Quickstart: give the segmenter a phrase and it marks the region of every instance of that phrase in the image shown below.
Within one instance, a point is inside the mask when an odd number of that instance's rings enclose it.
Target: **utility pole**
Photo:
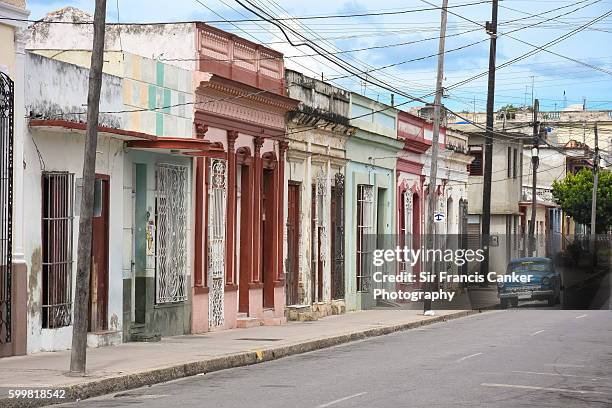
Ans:
[[[105,30],[106,0],[96,0],[93,28],[93,42],[89,80],[87,115],[86,139],[84,153],[83,177],[77,255],[77,266],[76,287],[74,303],[74,316],[70,368],[69,375],[85,375],[88,319],[89,292],[92,243],[92,227],[97,139],[97,132],[99,116],[99,105],[102,81]]]
[[[443,90],[443,81],[445,42],[447,19],[447,12],[448,0],[443,0],[441,11],[441,20],[438,61],[437,70],[436,91],[434,103],[434,115],[431,160],[430,179],[428,192],[429,196],[428,208],[427,237],[428,244],[427,248],[434,249],[435,241],[435,228],[434,217],[437,201],[437,194],[436,190],[437,182],[437,167],[439,144],[439,135],[441,120],[441,109]],[[424,300],[424,314],[433,314],[431,300]],[[431,273],[430,278],[436,276],[436,264],[435,259],[431,261]],[[428,282],[427,287],[432,288],[432,282]]]
[[[484,276],[488,275],[489,263],[489,242],[490,238],[491,206],[492,161],[493,149],[494,103],[496,59],[497,21],[498,9],[498,0],[492,0],[492,21],[486,23],[486,30],[490,37],[490,48],[489,63],[488,82],[486,126],[484,160],[485,158],[484,168],[482,216],[481,246],[484,252],[484,259],[481,263],[480,273]],[[487,284],[485,281],[483,285]]]
[[[533,136],[532,159],[532,194],[531,213],[529,229],[529,240],[530,256],[534,255],[536,246],[535,243],[535,230],[537,207],[537,171],[539,164],[539,123],[538,119],[539,103],[538,99],[535,99],[533,106]]]
[[[595,249],[596,233],[596,219],[598,179],[599,163],[598,135],[598,126],[596,121],[594,128],[594,153],[593,168],[594,182],[592,196],[591,221],[591,230],[590,232],[593,249]],[[593,251],[595,261],[596,259],[596,255]]]

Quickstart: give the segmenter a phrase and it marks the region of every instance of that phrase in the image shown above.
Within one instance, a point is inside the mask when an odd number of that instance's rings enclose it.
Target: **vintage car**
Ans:
[[[551,259],[542,257],[528,257],[511,260],[507,268],[506,275],[511,275],[524,278],[498,282],[498,294],[501,308],[507,308],[510,304],[515,308],[518,304],[518,300],[547,300],[550,307],[560,303],[560,298],[562,286],[561,277],[559,273],[555,271],[553,263]]]

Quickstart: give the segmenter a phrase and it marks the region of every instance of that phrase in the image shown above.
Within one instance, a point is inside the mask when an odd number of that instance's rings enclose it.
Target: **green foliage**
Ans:
[[[553,182],[553,189],[552,193],[556,203],[559,204],[565,213],[573,218],[578,223],[589,225],[591,221],[591,211],[593,184],[593,174],[591,170],[587,169],[583,169],[575,174],[568,173],[565,179]],[[600,170],[598,178],[597,205],[596,214],[597,214],[596,227],[597,233],[605,233],[612,225],[612,172],[607,170]]]
[[[518,107],[516,107],[512,104],[508,104],[506,105],[505,105],[500,108],[499,107],[499,112],[503,112],[505,111],[510,112],[514,112],[518,111]]]

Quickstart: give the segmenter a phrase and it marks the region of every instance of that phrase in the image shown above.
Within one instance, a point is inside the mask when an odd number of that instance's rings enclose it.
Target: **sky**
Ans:
[[[587,109],[612,109],[612,15],[582,29],[583,25],[612,10],[612,0],[500,0],[498,17],[497,66],[531,51],[535,54],[496,70],[495,108],[510,104],[517,106],[530,106],[533,98],[539,98],[541,110],[560,110],[570,105],[586,103]],[[368,50],[341,53],[337,55],[352,66],[375,79],[400,90],[403,94],[431,101],[435,86],[441,13],[431,5],[440,6],[443,0],[249,0],[276,17],[282,18],[380,12],[398,14],[329,19],[283,20],[292,29],[330,52],[346,51],[375,47]],[[445,105],[458,111],[469,112],[486,110],[487,75],[458,86],[453,85],[488,70],[489,41],[483,25],[491,18],[491,2],[475,0],[449,0],[449,11],[444,68]],[[282,33],[268,21],[210,24],[253,41],[264,44],[284,53],[287,67],[327,80],[336,85],[389,104],[392,91],[367,84],[354,76],[335,79],[347,75],[346,71],[321,57],[303,56],[314,52],[306,46],[295,47],[287,43]],[[107,0],[107,22],[215,21],[258,18],[234,0]],[[95,0],[27,0],[32,19],[42,18],[46,13],[67,6],[74,6],[93,14]],[[536,52],[537,48],[559,38],[565,38],[543,51]],[[407,102],[407,98],[395,94],[395,103]],[[404,107],[423,105],[419,102],[409,102]]]

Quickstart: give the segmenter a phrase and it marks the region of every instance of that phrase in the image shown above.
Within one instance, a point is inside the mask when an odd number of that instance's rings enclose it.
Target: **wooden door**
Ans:
[[[287,256],[286,297],[286,305],[294,305],[299,303],[298,292],[299,275],[298,277],[299,263],[300,207],[300,185],[295,183],[288,184],[288,199],[287,230]]]
[[[262,254],[261,258],[262,262],[262,272],[261,274],[264,286],[263,293],[263,308],[274,308],[274,265],[276,261],[274,254],[273,237],[276,232],[274,227],[275,223],[275,206],[274,193],[275,187],[274,183],[275,179],[275,171],[270,169],[265,169],[263,173],[262,208],[261,246]]]
[[[109,177],[104,175],[96,175],[94,195],[94,210],[92,224],[92,245],[91,268],[90,291],[90,308],[89,331],[94,332],[104,331],[108,329],[108,269],[109,235]]]

